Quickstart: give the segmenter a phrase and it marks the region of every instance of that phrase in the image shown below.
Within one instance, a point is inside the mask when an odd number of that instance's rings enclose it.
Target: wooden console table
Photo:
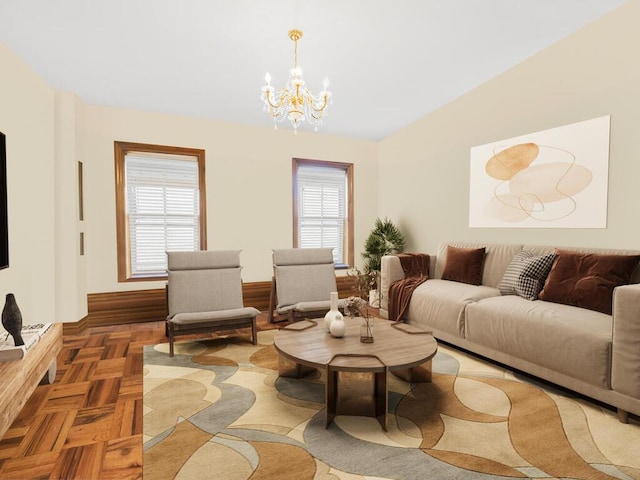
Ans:
[[[23,359],[9,362],[0,362],[0,438],[2,438],[38,385],[43,379],[48,383],[53,381],[55,373],[56,358],[62,347],[62,324],[54,323],[38,342],[27,351]]]

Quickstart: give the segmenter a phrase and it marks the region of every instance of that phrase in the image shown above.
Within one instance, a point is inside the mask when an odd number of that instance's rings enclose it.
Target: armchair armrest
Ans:
[[[612,353],[612,389],[629,396],[640,399],[640,348],[637,347],[640,343],[640,283],[615,287],[613,298],[613,330]]]

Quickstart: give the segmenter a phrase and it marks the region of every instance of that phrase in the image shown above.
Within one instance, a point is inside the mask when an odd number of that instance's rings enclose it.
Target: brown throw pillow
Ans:
[[[448,245],[445,265],[443,270],[442,279],[475,285],[480,285],[482,281],[485,253],[485,247],[475,249],[469,248],[459,248]]]
[[[628,284],[632,274],[640,260],[640,255],[615,255],[582,253],[562,250],[556,250],[557,256],[543,288],[538,298],[542,300],[581,307],[607,314],[612,314],[612,298],[614,288],[620,285]]]

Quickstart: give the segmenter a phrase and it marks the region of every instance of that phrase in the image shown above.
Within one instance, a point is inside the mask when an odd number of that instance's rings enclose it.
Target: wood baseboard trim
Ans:
[[[160,289],[98,293],[88,294],[88,315],[77,322],[64,323],[62,332],[66,335],[77,335],[89,327],[96,327],[149,322],[163,321],[166,317],[166,293],[164,288]],[[271,285],[271,281],[243,283],[243,297],[245,306],[251,306],[263,312],[268,311]],[[338,290],[341,298],[351,295],[353,279],[346,276],[338,276],[337,281]]]
[[[81,334],[84,329],[87,328],[88,322],[88,315],[76,322],[63,323],[63,336],[70,336],[77,335]]]

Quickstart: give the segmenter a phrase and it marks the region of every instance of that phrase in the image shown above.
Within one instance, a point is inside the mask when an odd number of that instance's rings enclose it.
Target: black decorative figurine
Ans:
[[[25,345],[21,335],[22,325],[22,316],[13,293],[6,294],[6,302],[1,317],[3,326],[9,334],[11,334],[14,340],[15,346]]]

